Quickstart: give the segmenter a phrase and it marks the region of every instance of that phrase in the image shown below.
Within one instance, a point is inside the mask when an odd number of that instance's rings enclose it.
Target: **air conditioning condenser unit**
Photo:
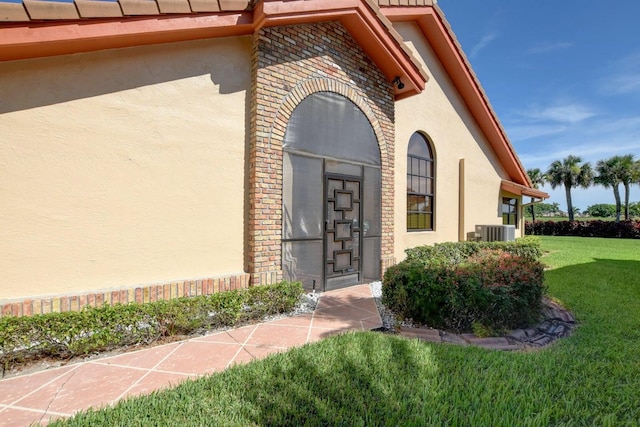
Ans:
[[[515,225],[475,225],[475,233],[477,237],[480,241],[490,242],[495,241],[515,241]]]

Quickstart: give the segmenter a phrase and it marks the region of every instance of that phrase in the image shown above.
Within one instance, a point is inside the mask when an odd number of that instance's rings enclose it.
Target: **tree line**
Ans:
[[[612,188],[614,194],[616,210],[616,222],[620,221],[622,214],[622,205],[620,190],[620,183],[624,189],[624,220],[630,220],[629,204],[630,188],[632,184],[640,184],[640,160],[636,160],[632,154],[614,156],[607,159],[599,160],[594,169],[589,162],[583,162],[580,156],[569,155],[566,159],[553,161],[545,173],[537,168],[526,170],[534,189],[546,183],[550,184],[551,188],[564,187],[567,203],[567,211],[570,221],[574,220],[574,210],[571,195],[571,190],[578,187],[587,188],[595,184],[601,185],[607,188]],[[535,211],[532,204],[531,214],[535,221]]]
[[[567,213],[561,210],[559,203],[555,202],[551,203],[547,203],[541,202],[530,205],[526,213],[528,215],[533,219],[537,217],[552,217],[567,216]],[[590,205],[583,211],[574,206],[574,211],[576,214],[580,213],[585,216],[603,218],[614,218],[616,215],[616,204],[597,203],[599,204]],[[640,218],[640,201],[639,201],[629,203],[629,213],[631,218]]]

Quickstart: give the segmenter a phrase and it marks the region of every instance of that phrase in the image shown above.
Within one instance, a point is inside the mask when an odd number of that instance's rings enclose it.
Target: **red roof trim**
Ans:
[[[377,6],[367,0],[317,0],[297,1],[263,0],[257,4],[254,11],[195,13],[179,15],[161,15],[138,17],[103,18],[82,20],[18,23],[0,27],[0,61],[34,58],[100,50],[198,39],[252,34],[263,26],[291,25],[324,21],[338,21],[342,23],[390,81],[399,76],[404,84],[403,90],[395,88],[397,97],[409,96],[422,92],[428,78],[418,62],[404,46],[385,16],[377,12]]]
[[[415,22],[428,40],[445,69],[463,98],[467,106],[503,165],[511,180],[519,184],[531,187],[527,174],[487,98],[461,47],[455,37],[441,10],[437,7],[384,7],[380,10],[393,22]]]
[[[540,199],[542,200],[550,198],[549,194],[542,191],[512,182],[511,181],[503,180],[501,183],[501,188],[502,190],[513,194],[527,196]]]
[[[419,64],[412,56],[410,52],[403,49],[402,41],[384,15],[375,13],[374,8],[365,0],[330,0],[296,1],[264,0],[256,6],[255,15],[256,27],[290,25],[323,21],[337,20],[345,27],[390,81],[399,75],[405,86],[402,90],[395,88],[397,97],[415,95],[423,90],[428,77]]]
[[[126,47],[217,37],[253,34],[253,17],[251,12],[234,12],[236,13],[214,14],[168,15],[148,17],[132,17],[113,19],[97,19],[86,21],[79,21],[31,23],[0,28],[0,61],[42,57]]]

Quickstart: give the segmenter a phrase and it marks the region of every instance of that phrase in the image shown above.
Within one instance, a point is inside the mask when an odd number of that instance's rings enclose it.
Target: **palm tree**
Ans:
[[[630,186],[632,184],[638,179],[638,175],[640,172],[638,169],[638,162],[634,161],[634,155],[632,154],[621,156],[617,156],[619,164],[619,178],[623,185],[625,190],[625,196],[624,209],[625,221],[630,220],[629,208]]]
[[[544,175],[538,167],[533,169],[528,169],[527,174],[532,184],[533,188],[537,189],[545,183]],[[535,221],[535,211],[533,202],[535,198],[531,198],[531,202],[530,207],[532,217],[532,221]]]
[[[611,187],[613,190],[616,208],[616,222],[620,222],[621,210],[621,202],[619,188],[619,183],[621,182],[619,174],[620,168],[620,163],[619,156],[615,156],[611,158],[598,161],[595,169],[598,174],[594,179],[595,183],[602,185],[606,188]]]
[[[560,185],[564,185],[567,202],[567,210],[570,222],[574,220],[574,213],[571,195],[571,188],[578,187],[588,188],[593,181],[593,172],[590,163],[582,163],[582,159],[578,156],[570,155],[561,161],[558,160],[553,162],[545,174],[545,180],[550,184],[553,190]]]

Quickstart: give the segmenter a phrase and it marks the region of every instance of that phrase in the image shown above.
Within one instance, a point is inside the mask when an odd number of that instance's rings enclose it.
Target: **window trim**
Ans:
[[[515,225],[515,229],[519,229],[519,207],[518,198],[514,197],[503,196],[502,199],[501,209],[501,213],[502,221],[503,225]],[[513,213],[505,212],[505,207],[507,206],[513,209]],[[510,220],[513,216],[514,221],[512,224]]]

